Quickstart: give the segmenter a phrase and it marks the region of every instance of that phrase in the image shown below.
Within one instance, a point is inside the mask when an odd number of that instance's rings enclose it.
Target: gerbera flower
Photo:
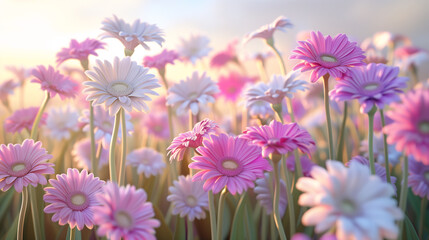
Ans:
[[[34,141],[26,138],[22,144],[16,144],[0,145],[0,189],[3,191],[7,191],[13,186],[17,192],[20,192],[30,184],[35,187],[39,184],[44,185],[48,183],[44,175],[47,174],[52,174],[56,171],[52,168],[55,164],[46,162],[53,157],[49,155],[45,149],[41,147],[42,143],[38,142],[34,143]]]
[[[291,239],[292,240],[311,240],[311,238],[305,234],[303,233],[297,233],[293,235]]]
[[[78,40],[72,39],[70,42],[70,46],[67,48],[62,48],[60,52],[58,52],[56,56],[57,58],[56,62],[59,65],[65,61],[69,59],[76,59],[82,62],[83,61],[88,61],[89,54],[90,55],[98,56],[98,55],[95,51],[95,50],[100,49],[104,49],[104,47],[105,43],[103,43],[95,39],[91,39],[87,38],[87,39],[81,42],[76,41]]]
[[[335,100],[348,101],[346,100],[358,99],[361,105],[360,110],[361,113],[367,113],[375,106],[382,110],[386,104],[399,100],[398,94],[403,92],[400,88],[405,88],[408,77],[398,77],[399,68],[395,67],[390,67],[383,64],[375,64],[371,63],[369,65],[350,69],[349,74],[342,79],[338,80],[334,89],[330,91],[330,96]]]
[[[250,82],[254,82],[255,78],[244,76],[236,72],[230,72],[228,76],[220,76],[217,84],[220,90],[219,95],[223,96],[225,99],[234,102],[239,98],[243,88],[244,88],[246,84]]]
[[[428,198],[429,200],[429,165],[415,160],[414,157],[410,156],[408,158],[409,164],[409,168],[408,185],[412,190],[414,194],[421,197],[422,198]]]
[[[22,86],[25,82],[31,75],[31,69],[22,67],[12,66],[6,66],[6,70],[7,70],[14,74],[19,83],[20,86]]]
[[[163,171],[166,165],[163,160],[163,155],[156,151],[152,149],[148,148],[142,148],[131,151],[127,156],[127,164],[131,165],[137,169],[137,173],[140,174],[144,173],[145,177],[148,178],[152,175],[154,176],[162,174]]]
[[[273,192],[275,188],[275,183],[269,180],[269,174],[265,173],[263,178],[260,178],[255,181],[256,185],[254,191],[256,194],[256,198],[265,210],[267,214],[271,214],[273,211],[273,193],[271,192],[269,184],[272,184],[271,188]],[[284,217],[283,216],[286,210],[287,204],[287,188],[285,182],[280,178],[280,182],[279,211],[280,217]]]
[[[394,53],[395,57],[395,60],[397,60],[396,65],[398,65],[401,69],[405,70],[405,71],[409,69],[413,66],[416,67],[429,60],[429,55],[428,51],[412,46],[403,46],[396,48]]]
[[[316,164],[310,160],[311,159],[304,155],[299,158],[301,163],[302,168],[303,176],[308,177],[310,177],[310,174],[312,169]],[[295,160],[294,155],[290,155],[286,160],[286,165],[289,170],[290,171],[294,172],[295,170]]]
[[[0,100],[2,101],[6,101],[9,95],[11,95],[14,93],[14,89],[20,85],[12,79],[9,80],[5,81],[0,84]]]
[[[147,50],[150,50],[149,46],[145,43],[150,42],[154,42],[161,46],[164,41],[163,34],[162,30],[155,25],[142,22],[138,19],[134,21],[131,25],[113,15],[113,18],[106,18],[102,23],[103,25],[101,29],[105,31],[102,36],[106,38],[115,38],[121,41],[125,47],[126,50],[133,52],[136,47],[140,44]]]
[[[245,139],[229,136],[225,134],[221,134],[218,136],[214,135],[210,135],[210,139],[204,140],[203,145],[195,150],[201,155],[191,158],[195,161],[189,164],[189,168],[200,170],[193,177],[193,181],[204,181],[204,190],[211,189],[214,194],[219,193],[225,186],[233,196],[238,192],[240,194],[248,188],[254,188],[254,181],[258,178],[263,178],[263,171],[271,171],[272,169],[267,160],[262,158],[259,147],[252,145]]]
[[[119,187],[116,183],[108,182],[103,188],[102,192],[96,195],[96,197],[100,205],[94,207],[94,223],[99,226],[97,233],[100,236],[105,236],[110,239],[114,240],[127,239],[140,239],[155,240],[155,232],[154,228],[160,227],[160,222],[154,218],[155,214],[151,203],[147,201],[147,195],[143,189],[136,189],[135,186],[128,185],[125,187]]]
[[[208,38],[204,36],[197,35],[193,35],[188,39],[181,39],[181,44],[178,48],[178,52],[180,57],[187,61],[191,61],[193,65],[199,59],[200,59],[208,55],[208,54],[212,49],[208,46],[210,42],[209,38]]]
[[[311,32],[311,38],[306,41],[299,41],[298,46],[290,57],[290,59],[295,59],[302,60],[292,69],[294,70],[301,69],[302,72],[311,71],[310,79],[313,83],[326,74],[336,78],[342,78],[348,71],[352,67],[364,65],[363,59],[365,59],[364,52],[359,48],[355,42],[350,42],[345,34],[340,34],[333,38],[330,36],[325,37],[319,32]]]
[[[297,123],[285,124],[273,120],[269,125],[267,125],[256,127],[248,127],[243,133],[240,138],[246,139],[250,141],[254,144],[260,146],[262,149],[262,156],[265,158],[269,157],[270,154],[274,153],[281,154],[285,154],[294,150],[297,149],[301,150],[304,153],[309,154],[311,149],[315,144],[315,143],[311,136],[307,131],[300,128]]]
[[[65,108],[55,108],[50,110],[46,122],[46,129],[48,130],[48,134],[53,138],[58,140],[67,139],[71,138],[71,133],[77,131],[79,128],[79,124],[78,120],[79,118],[79,114],[76,109],[72,109],[69,105]]]
[[[55,97],[57,94],[62,100],[68,98],[74,98],[78,92],[80,86],[76,82],[56,71],[54,69],[52,66],[46,67],[40,65],[36,67],[36,68],[32,70],[32,75],[36,78],[30,81],[41,85],[41,90],[45,90],[49,93],[51,97]]]
[[[261,38],[267,40],[272,39],[273,37],[274,32],[277,30],[285,32],[287,28],[291,28],[293,26],[290,21],[290,20],[283,16],[280,16],[276,19],[270,24],[265,25],[261,27],[255,31],[250,33],[246,35],[243,41],[244,42],[246,42],[252,39]]]
[[[97,60],[97,66],[93,66],[95,71],[85,71],[85,74],[93,81],[87,81],[82,84],[88,86],[82,91],[88,94],[87,101],[94,101],[93,106],[105,103],[105,109],[109,109],[110,115],[115,115],[122,108],[129,112],[136,108],[139,111],[145,110],[147,112],[149,109],[145,101],[148,101],[152,99],[147,95],[158,95],[153,89],[160,87],[158,80],[154,78],[155,76],[151,74],[148,74],[149,69],[138,65],[128,57],[124,58],[121,60],[116,56],[112,65],[110,62]]]
[[[94,208],[98,203],[95,196],[102,188],[104,181],[101,181],[97,176],[95,179],[92,173],[89,174],[85,169],[80,172],[76,169],[67,168],[67,174],[57,174],[56,179],[50,179],[49,183],[53,186],[44,188],[46,192],[43,198],[44,201],[50,204],[44,208],[44,212],[49,214],[54,213],[52,217],[52,222],[57,222],[61,225],[69,224],[71,228],[77,227],[78,230],[82,230],[85,226],[90,229],[92,229],[94,222]]]
[[[75,143],[71,152],[74,159],[77,163],[79,168],[83,168],[85,169],[92,170],[91,161],[91,143],[90,138],[85,138]],[[107,148],[101,148],[101,152],[99,157],[98,160],[98,169],[102,168],[103,166],[108,164],[109,152]],[[98,146],[96,146],[96,149],[98,149]]]
[[[373,144],[373,150],[374,158],[379,164],[383,166],[385,165],[384,146],[384,137],[382,133],[374,133]],[[388,161],[393,167],[397,165],[400,161],[401,156],[402,158],[402,153],[397,151],[394,146],[396,145],[388,144]],[[368,158],[369,156],[369,147],[368,140],[363,140],[359,149],[363,154],[364,157]]]
[[[155,113],[152,112],[145,116],[144,115],[143,125],[146,129],[149,135],[150,135],[162,140],[166,140],[169,139],[170,135],[169,129],[168,116],[165,112],[161,112]]]
[[[12,115],[5,120],[5,122],[4,127],[7,132],[16,133],[16,132],[20,132],[24,129],[26,129],[30,132],[35,119],[39,109],[38,107],[28,107],[30,108],[26,108],[15,111]],[[45,124],[47,116],[47,113],[43,113],[43,114],[39,123],[39,126]]]
[[[200,77],[198,72],[194,72],[190,78],[189,76],[186,80],[182,80],[174,85],[168,90],[167,101],[167,105],[172,105],[177,106],[177,114],[179,115],[190,109],[195,116],[199,112],[201,107],[200,104],[203,105],[215,101],[214,95],[218,93],[219,89],[215,82],[212,81],[210,77],[207,77],[205,71]]]
[[[179,58],[178,54],[175,51],[171,50],[164,49],[161,53],[153,56],[148,56],[144,57],[143,62],[143,66],[151,68],[155,68],[159,71],[163,69],[165,69],[166,64],[171,64],[173,65],[175,60]]]
[[[179,176],[178,181],[174,181],[172,186],[169,187],[170,194],[167,198],[168,201],[172,202],[173,206],[172,214],[175,215],[180,214],[180,217],[187,217],[191,222],[195,219],[204,219],[206,215],[205,211],[208,210],[208,196],[207,192],[203,188],[203,182],[196,182],[192,181],[192,177],[188,175],[189,176]]]
[[[248,87],[244,92],[245,97],[246,107],[248,111],[251,116],[255,116],[263,119],[267,118],[270,116],[274,115],[274,112],[271,107],[270,103],[262,100],[254,100],[254,96],[265,96],[265,93],[268,89],[268,85],[262,82],[258,83]]]
[[[303,224],[309,226],[315,225],[315,233],[321,233],[335,227],[336,231],[336,235],[338,239],[380,239],[384,238],[393,239],[397,237],[399,231],[395,221],[402,219],[403,214],[392,197],[394,193],[392,186],[382,181],[378,176],[372,175],[367,167],[357,163],[351,163],[348,169],[340,162],[330,160],[326,162],[327,170],[315,165],[310,173],[313,178],[305,177],[300,178],[296,185],[297,189],[303,192],[300,197],[298,203],[302,206],[312,207],[305,212],[302,218]]]
[[[388,125],[383,129],[387,136],[387,142],[390,144],[396,144],[396,150],[403,152],[408,155],[413,155],[417,161],[423,162],[425,164],[429,164],[429,110],[429,90],[420,89],[412,91],[400,96],[403,103],[396,103],[392,104],[392,110],[386,113],[393,121],[392,123]]]
[[[373,38],[373,42],[376,48],[381,50],[382,49],[388,46],[392,46],[393,47],[397,46],[401,42],[407,45],[411,44],[411,40],[407,37],[405,35],[397,34],[385,31],[383,32],[378,32],[374,34]]]
[[[211,58],[210,62],[210,66],[215,68],[219,68],[224,66],[228,63],[230,62],[234,62],[239,63],[237,58],[236,47],[239,41],[235,40],[228,44],[228,45],[226,49],[221,51],[217,53]]]

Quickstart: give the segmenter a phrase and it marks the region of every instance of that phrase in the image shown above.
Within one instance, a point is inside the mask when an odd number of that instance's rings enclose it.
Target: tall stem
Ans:
[[[29,195],[30,199],[32,216],[34,229],[35,235],[36,240],[43,239],[41,229],[39,225],[39,221],[40,221],[37,204],[37,199],[36,190],[34,187],[30,186],[28,186]]]
[[[222,238],[222,225],[224,208],[226,195],[227,195],[227,190],[225,187],[221,193],[219,200],[218,212],[217,221],[217,240],[221,240]]]
[[[408,157],[405,155],[403,163],[402,182],[399,205],[405,216],[406,214],[407,194],[408,192]],[[400,230],[399,233],[399,237],[402,238],[402,234],[404,222],[403,220],[399,222],[399,226]]]
[[[327,74],[323,76],[324,84],[324,98],[325,112],[327,124],[328,137],[329,145],[329,159],[333,160],[334,159],[333,152],[334,154],[333,140],[332,129],[330,112],[329,95],[329,74]]]
[[[112,136],[110,144],[109,155],[109,166],[110,180],[114,182],[118,182],[117,177],[116,165],[115,158],[115,151],[117,138],[119,126],[120,116],[122,110],[119,110],[115,116],[114,125],[112,132]]]
[[[126,142],[127,137],[126,122],[125,114],[125,110],[123,109],[120,110],[121,114],[121,121],[122,141],[122,153],[120,162],[120,166],[119,185],[121,186],[125,185],[125,172],[126,164],[125,166],[127,151],[127,140]]]
[[[187,227],[187,240],[193,240],[193,221],[190,221],[188,217],[187,219],[187,223],[186,221]]]
[[[286,167],[285,169],[286,179],[285,183],[286,183],[287,190],[287,194],[289,215],[290,235],[291,236],[293,236],[295,233],[295,214],[293,197],[292,192],[293,194],[292,181],[293,177],[292,177],[290,172]]]
[[[94,112],[93,101],[90,101],[90,135],[91,153],[91,166],[94,176],[97,176],[97,167],[98,167],[96,163],[96,148],[95,144],[94,121]]]
[[[209,207],[210,220],[211,230],[211,239],[216,240],[217,240],[217,236],[216,217],[216,212],[214,202],[214,195],[211,189],[208,193]]]
[[[50,96],[49,92],[46,91],[46,93],[44,101],[42,103],[41,107],[40,107],[33,124],[31,131],[30,138],[34,140],[38,139],[37,138],[37,134],[38,126],[43,115],[43,113],[46,107],[48,102],[49,102]]]
[[[17,233],[17,239],[19,240],[23,240],[23,233],[25,217],[27,207],[28,203],[28,192],[27,187],[25,187],[22,192],[22,198],[21,205],[18,222]]]
[[[423,231],[425,218],[427,206],[428,201],[427,197],[423,197],[421,201],[420,213],[419,226],[418,230],[418,234],[421,240],[422,238],[423,240]]]
[[[70,233],[69,240],[75,240],[75,228],[71,228],[70,226]]]
[[[281,219],[279,209],[280,189],[280,180],[278,168],[278,162],[273,160],[274,164],[274,170],[273,168],[275,180],[274,188],[275,186],[274,194],[273,213],[274,220],[279,233],[280,238],[281,240],[285,240],[287,239],[285,233]]]
[[[281,70],[282,75],[286,75],[286,67],[283,59],[280,52],[274,45],[274,41],[272,38],[267,40],[267,44],[272,48],[276,55],[279,61],[279,63]]]
[[[369,158],[371,173],[373,175],[375,175],[374,152],[373,154],[373,133],[374,117],[375,113],[377,110],[377,109],[374,104],[372,109],[368,112],[369,126],[368,136],[369,154]]]
[[[343,117],[340,131],[339,138],[338,148],[337,151],[336,160],[341,161],[339,162],[343,161],[343,154],[344,144],[345,128],[347,120],[348,109],[348,105],[346,100],[344,103]]]
[[[388,183],[391,183],[389,159],[388,154],[388,153],[387,134],[383,133],[383,137],[384,153],[385,163],[386,175],[386,179]],[[380,113],[382,125],[383,129],[385,126],[385,122],[384,113],[382,109],[379,109]]]

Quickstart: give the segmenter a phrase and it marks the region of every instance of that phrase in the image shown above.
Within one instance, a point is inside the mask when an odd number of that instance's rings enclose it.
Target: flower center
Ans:
[[[80,193],[76,193],[78,194],[74,194],[71,198],[71,201],[74,205],[79,206],[83,205],[86,201],[86,197],[82,194]]]
[[[370,91],[374,90],[378,88],[379,84],[375,83],[370,83],[366,85],[365,84],[364,89]]]
[[[346,215],[351,215],[355,213],[356,212],[356,208],[355,204],[351,201],[347,199],[346,199],[341,202],[341,208],[342,212]]]
[[[197,199],[193,196],[191,195],[186,198],[186,202],[189,207],[195,207],[197,204]]]
[[[338,61],[334,56],[328,55],[321,55],[321,57],[320,57],[322,61],[332,63],[336,63]]]
[[[114,96],[118,97],[125,96],[129,95],[133,90],[126,82],[120,81],[113,81],[115,82],[111,82],[108,87],[108,92]]]
[[[118,211],[115,215],[115,220],[119,226],[123,228],[128,229],[132,226],[133,222],[131,216],[127,212],[123,211]]]
[[[196,99],[198,97],[198,93],[196,92],[192,92],[189,94],[189,98],[192,99]]]
[[[426,180],[429,181],[429,171],[426,171],[423,175]]]
[[[89,206],[89,202],[87,198],[86,194],[85,194],[81,192],[74,192],[73,194],[72,192],[69,202],[66,204],[74,211],[82,211],[88,207]]]
[[[15,164],[12,168],[13,171],[15,172],[19,172],[25,169],[25,164],[21,163],[16,163],[18,164]]]
[[[218,171],[223,175],[233,177],[238,175],[242,172],[243,168],[239,161],[238,161],[233,157],[226,157],[222,159],[221,159],[218,161],[216,166]]]
[[[111,131],[112,127],[112,125],[110,121],[103,121],[101,125],[102,128],[108,130],[106,131]]]
[[[425,121],[421,121],[419,124],[419,129],[422,133],[427,134],[429,133],[429,121],[423,120]]]
[[[226,160],[222,162],[222,167],[225,169],[230,170],[234,170],[238,168],[238,164],[233,160]]]

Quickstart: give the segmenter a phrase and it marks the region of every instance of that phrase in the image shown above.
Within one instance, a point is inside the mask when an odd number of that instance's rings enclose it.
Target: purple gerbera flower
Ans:
[[[316,164],[310,160],[311,159],[306,156],[302,156],[301,155],[300,160],[302,167],[303,176],[305,177],[309,177],[311,176],[310,174],[312,169]],[[290,171],[294,172],[295,170],[295,159],[294,155],[290,155],[286,160],[286,165],[289,170]]]
[[[408,186],[410,186],[414,194],[423,198],[428,198],[429,200],[429,165],[415,160],[411,155],[408,159],[409,163],[409,167]]]

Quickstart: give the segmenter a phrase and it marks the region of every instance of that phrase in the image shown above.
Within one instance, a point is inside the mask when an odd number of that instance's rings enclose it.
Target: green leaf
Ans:
[[[185,219],[178,216],[175,218],[177,219],[176,228],[175,232],[174,237],[175,240],[185,240],[186,238],[186,232]]]
[[[237,206],[233,219],[231,230],[230,239],[246,239],[246,235],[245,220],[244,218],[245,214],[245,205],[246,193],[243,193]]]
[[[418,234],[417,233],[415,229],[407,215],[405,215],[404,224],[405,229],[406,237],[407,240],[419,240]]]
[[[75,235],[75,240],[82,240],[82,238],[81,231],[77,229],[77,228],[76,226]]]
[[[3,219],[3,216],[8,209],[9,211],[10,204],[13,198],[14,192],[15,192],[14,189],[9,189],[6,193],[1,196],[0,201],[1,202],[0,209],[0,219]]]
[[[156,205],[152,205],[154,210],[155,216],[155,218],[159,220],[161,224],[156,230],[156,238],[159,239],[172,239],[173,237],[172,233],[170,229],[167,225],[161,212],[157,206]]]
[[[15,219],[12,225],[9,229],[9,231],[8,231],[6,236],[6,240],[12,240],[16,239],[17,235],[18,218],[18,214],[15,218]]]

